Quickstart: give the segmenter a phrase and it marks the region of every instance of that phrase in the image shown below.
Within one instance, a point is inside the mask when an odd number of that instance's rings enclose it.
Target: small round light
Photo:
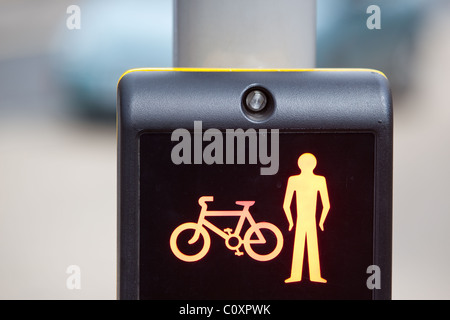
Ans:
[[[254,112],[259,112],[263,110],[266,107],[267,103],[267,98],[265,94],[262,91],[258,90],[253,90],[248,93],[245,101],[248,109]]]

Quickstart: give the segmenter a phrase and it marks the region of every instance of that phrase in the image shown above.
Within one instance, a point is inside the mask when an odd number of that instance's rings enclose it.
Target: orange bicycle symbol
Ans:
[[[211,202],[214,200],[213,196],[201,196],[198,201],[201,207],[198,223],[188,222],[180,225],[173,231],[170,240],[170,247],[175,256],[181,260],[188,262],[194,262],[200,260],[208,253],[211,243],[211,239],[206,227],[223,238],[228,249],[234,251],[236,256],[241,256],[245,254],[238,249],[243,245],[245,250],[250,257],[258,261],[268,261],[274,259],[280,252],[283,246],[283,237],[281,231],[273,224],[266,222],[262,222],[256,223],[249,211],[249,209],[256,201],[236,201],[235,204],[243,206],[243,209],[239,211],[208,211],[206,202]],[[188,242],[189,246],[195,244],[202,235],[203,241],[203,245],[199,252],[192,254],[186,254],[180,251],[177,244],[177,240],[181,233],[190,229],[194,234]],[[234,231],[230,228],[222,230],[217,227],[205,218],[208,217],[239,217],[237,225]],[[254,245],[263,245],[267,243],[266,239],[263,235],[262,230],[267,229],[275,236],[276,240],[275,248],[270,252],[258,253],[251,247]],[[240,235],[245,220],[249,221],[250,227],[246,232],[242,239]],[[254,233],[257,237],[252,237]]]

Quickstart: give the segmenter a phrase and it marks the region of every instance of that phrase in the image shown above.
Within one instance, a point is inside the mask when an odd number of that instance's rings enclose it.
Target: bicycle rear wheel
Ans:
[[[283,247],[283,236],[280,230],[274,225],[270,223],[266,222],[261,222],[256,224],[249,228],[245,234],[243,244],[244,242],[244,247],[248,255],[252,258],[258,261],[268,261],[274,259],[281,251]],[[276,239],[276,243],[274,249],[270,252],[266,252],[262,254],[255,252],[251,245],[263,245],[266,243],[260,243],[256,240],[252,240],[252,236],[257,230],[262,231],[262,229],[269,230]]]
[[[176,228],[172,233],[170,240],[170,246],[172,251],[175,256],[181,260],[188,262],[193,262],[197,261],[201,259],[206,255],[209,250],[211,242],[209,234],[206,229],[196,223],[189,222],[181,225]],[[190,230],[194,231],[190,233],[195,234],[198,230],[203,239],[203,245],[198,253],[191,254],[182,253],[178,246],[177,241],[179,236],[184,232]],[[182,243],[183,247],[189,246],[197,244],[199,240],[194,243],[190,243],[187,240],[186,243]]]

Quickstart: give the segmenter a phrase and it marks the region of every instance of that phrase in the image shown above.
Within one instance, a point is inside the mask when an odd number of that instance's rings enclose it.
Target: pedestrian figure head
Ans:
[[[315,168],[317,164],[317,161],[314,155],[309,153],[305,153],[301,155],[298,160],[298,166],[302,172],[303,173],[312,173]]]

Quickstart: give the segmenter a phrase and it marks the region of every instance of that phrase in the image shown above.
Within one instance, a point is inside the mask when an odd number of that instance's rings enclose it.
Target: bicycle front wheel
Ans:
[[[211,242],[209,234],[206,229],[196,223],[189,222],[181,225],[176,228],[172,233],[170,240],[170,246],[172,251],[175,256],[181,260],[188,262],[194,262],[199,260],[203,258],[207,253],[209,251]],[[198,231],[204,241],[199,240],[200,236],[198,240],[191,244],[189,241],[185,241],[189,238],[187,237],[191,237]],[[179,249],[179,243],[182,248],[183,252]],[[203,245],[200,243],[203,242]]]
[[[244,247],[249,256],[254,259],[258,261],[268,261],[274,259],[281,251],[283,247],[283,236],[280,230],[274,225],[270,223],[266,222],[261,222],[256,224],[249,228],[244,237]],[[270,248],[262,253],[256,252],[252,246],[262,246],[271,245],[275,248],[272,249]],[[259,230],[263,236],[263,243],[258,240],[252,240],[252,235]],[[271,241],[268,244],[268,238]],[[272,244],[275,242],[275,245]]]

